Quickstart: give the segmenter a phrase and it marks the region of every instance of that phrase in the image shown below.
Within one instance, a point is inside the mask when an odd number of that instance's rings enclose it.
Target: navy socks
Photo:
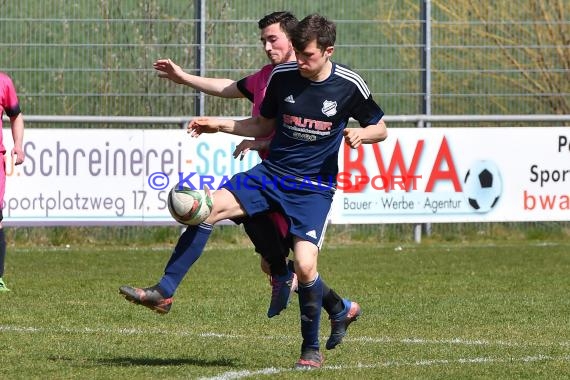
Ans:
[[[322,302],[322,296],[323,290],[322,281],[318,273],[316,279],[309,283],[303,284],[299,282],[299,289],[298,290],[301,314],[301,331],[303,339],[302,350],[309,349],[319,350],[319,332],[321,312]]]
[[[189,226],[180,237],[165,268],[164,274],[158,285],[159,285],[162,295],[167,298],[172,297],[184,277],[190,268],[201,255],[212,231],[213,226],[202,222],[199,226]]]

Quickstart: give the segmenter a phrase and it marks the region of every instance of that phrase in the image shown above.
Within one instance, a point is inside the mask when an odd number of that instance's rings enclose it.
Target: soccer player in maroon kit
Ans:
[[[23,116],[21,112],[17,95],[12,79],[6,73],[0,73],[0,132],[2,131],[2,116],[5,112],[10,120],[14,146],[11,152],[12,162],[16,165],[22,164],[25,158],[23,147],[24,121]],[[1,132],[0,135],[0,292],[9,291],[3,279],[6,250],[6,244],[4,231],[2,223],[3,217],[2,208],[4,203],[4,199],[6,179],[6,167],[5,156],[6,150],[3,144],[3,137]]]

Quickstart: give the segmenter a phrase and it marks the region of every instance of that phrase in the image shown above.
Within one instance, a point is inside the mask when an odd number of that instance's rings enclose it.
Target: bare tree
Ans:
[[[570,25],[567,0],[528,0],[515,3],[504,1],[472,0],[433,0],[432,5],[432,109],[434,113],[541,113],[570,114]],[[419,13],[419,1],[408,0],[407,18]],[[403,30],[399,34],[401,43],[411,43],[410,34]],[[408,53],[404,60],[417,60],[418,56]]]

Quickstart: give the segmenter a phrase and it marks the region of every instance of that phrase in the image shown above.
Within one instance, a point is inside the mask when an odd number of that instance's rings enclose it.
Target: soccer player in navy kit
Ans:
[[[160,72],[159,77],[167,78],[176,83],[184,84],[212,95],[229,98],[238,97],[247,97],[252,103],[252,116],[257,116],[274,66],[286,62],[295,62],[294,50],[289,37],[291,31],[299,22],[290,12],[278,11],[265,16],[257,24],[261,32],[260,38],[265,52],[271,63],[263,67],[258,71],[238,81],[228,79],[200,77],[186,73],[177,65],[169,59],[158,59],[153,66]],[[271,278],[272,296],[267,315],[271,318],[287,307],[292,291],[297,291],[297,280],[292,267],[293,262],[286,263],[291,244],[288,221],[277,211],[270,214],[260,214],[240,218],[239,222],[243,222],[245,231],[250,237],[256,249],[263,256],[262,267]],[[173,296],[188,270],[202,253],[186,251],[185,242],[189,241],[184,236],[180,238],[181,243],[176,246],[167,264],[165,274],[156,285],[144,288],[139,288],[123,284],[119,289],[119,293],[132,303],[140,304],[163,315],[170,311],[173,301]],[[331,326],[331,332],[326,344],[326,349],[333,349],[341,343],[349,325],[356,320],[362,312],[358,303],[342,297],[323,282],[323,307],[329,315]],[[258,150],[262,159],[267,158],[269,141],[266,137],[265,141],[245,140],[237,146],[233,156],[237,156],[252,148]],[[194,234],[194,227],[190,227],[185,233]]]
[[[331,61],[336,37],[336,25],[317,13],[304,18],[293,31],[291,37],[298,62],[279,65],[273,70],[259,116],[237,121],[228,119],[196,118],[189,123],[188,131],[194,138],[203,133],[223,132],[248,137],[266,136],[275,130],[268,158],[246,172],[237,174],[219,190],[214,193],[214,207],[209,217],[184,244],[191,251],[202,251],[208,239],[211,226],[220,220],[278,210],[290,220],[290,232],[294,238],[295,270],[298,278],[302,342],[300,359],[295,363],[297,368],[319,368],[323,362],[318,338],[322,300],[322,281],[317,271],[317,257],[323,241],[336,183],[339,147],[343,139],[352,148],[383,141],[387,136],[387,130],[382,118],[384,113],[373,99],[367,85],[360,76],[348,68]],[[358,121],[362,128],[346,128],[351,117]]]
[[[181,68],[169,59],[159,59],[152,65],[160,72],[159,76],[191,87],[211,95],[226,98],[248,98],[252,103],[252,116],[258,115],[271,73],[275,65],[287,62],[295,62],[295,55],[288,33],[297,25],[298,19],[288,11],[277,11],[267,15],[258,21],[258,26],[261,33],[260,39],[265,53],[271,62],[257,71],[239,80],[201,77],[184,72]],[[269,214],[259,214],[254,217],[241,218],[234,222],[243,223],[245,231],[262,257],[262,270],[270,276],[272,287],[272,298],[267,314],[270,318],[278,314],[287,306],[291,292],[297,290],[297,278],[288,267],[286,259],[289,253],[288,222],[277,212]],[[325,292],[323,296],[323,306],[331,316],[337,314],[349,303],[358,312],[359,304],[340,297],[336,292],[325,285]],[[257,150],[262,159],[267,157],[270,138],[266,137],[257,140],[245,139],[237,147],[233,155],[242,157],[249,150]],[[139,289],[124,285],[119,292],[132,302],[140,303],[151,290],[147,288]],[[163,314],[169,311],[171,304],[163,297],[150,293],[151,300],[147,298],[146,306]],[[338,334],[333,318],[331,321],[331,336],[327,348],[332,349],[343,339]],[[178,284],[174,284],[168,295],[176,290]],[[353,321],[349,319],[343,322],[348,325]]]

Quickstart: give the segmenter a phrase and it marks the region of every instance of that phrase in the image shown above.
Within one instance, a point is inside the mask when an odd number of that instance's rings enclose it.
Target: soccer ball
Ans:
[[[204,221],[210,214],[213,207],[213,199],[209,189],[206,185],[203,190],[193,190],[187,187],[176,184],[170,191],[168,195],[168,210],[173,218],[180,223],[187,225],[197,225]]]
[[[467,172],[464,179],[463,188],[463,192],[469,205],[475,212],[482,213],[486,213],[495,207],[498,202],[502,192],[502,179],[498,168],[492,161],[484,160],[473,163]]]

